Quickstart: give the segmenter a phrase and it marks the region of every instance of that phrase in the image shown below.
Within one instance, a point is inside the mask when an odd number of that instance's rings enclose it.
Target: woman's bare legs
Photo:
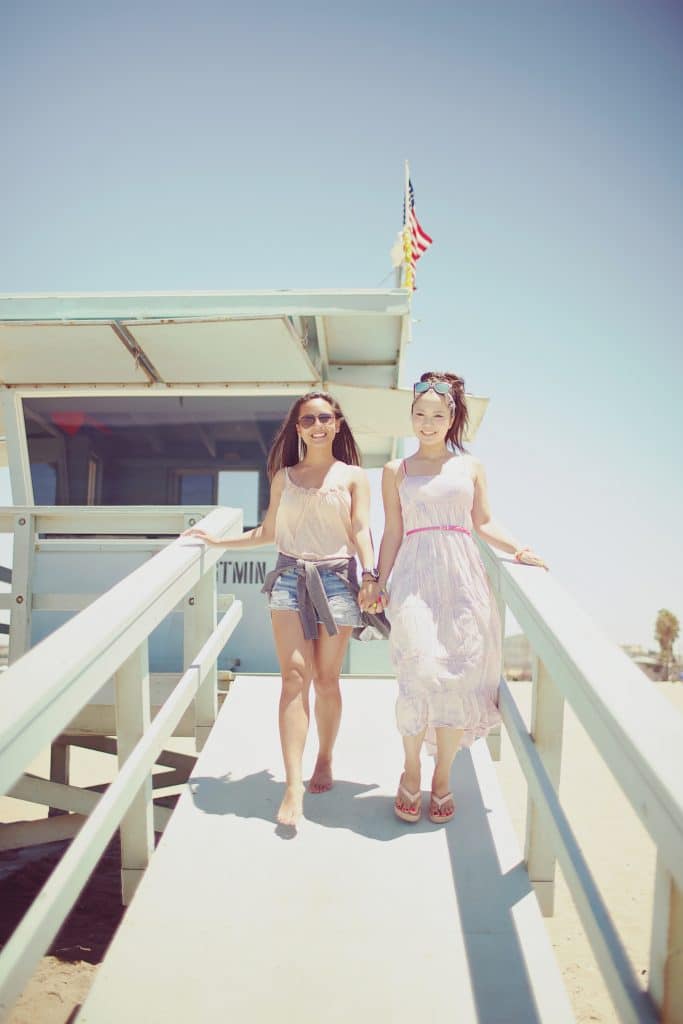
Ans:
[[[419,733],[412,736],[402,735],[405,756],[403,773],[401,777],[401,784],[408,793],[420,794],[421,786],[421,769],[420,754],[426,730],[425,728]],[[405,796],[399,792],[396,803],[399,809],[409,813],[417,811],[420,805],[420,799],[419,794],[413,802],[409,802]]]
[[[438,797],[444,797],[450,790],[450,775],[453,762],[461,743],[462,735],[462,730],[448,727],[436,728],[436,741],[437,749],[436,762],[432,782],[432,794]],[[449,818],[453,815],[454,806],[453,799],[449,800],[440,805],[432,804],[431,810],[435,815]]]
[[[315,693],[315,714],[319,740],[319,751],[314,771],[309,782],[309,792],[314,793],[322,793],[333,787],[332,767],[332,754],[341,719],[342,705],[339,678],[344,657],[352,630],[351,627],[339,627],[338,634],[330,637],[322,625],[319,630],[319,638],[313,642],[313,658],[314,662],[313,681]]]
[[[301,622],[297,611],[273,611],[271,617],[276,650],[282,677],[282,686],[279,707],[279,729],[285,770],[286,786],[285,794],[276,818],[280,824],[295,826],[302,813],[303,799],[302,758],[307,735],[310,714],[309,707],[309,691],[313,668],[313,643],[304,639]]]

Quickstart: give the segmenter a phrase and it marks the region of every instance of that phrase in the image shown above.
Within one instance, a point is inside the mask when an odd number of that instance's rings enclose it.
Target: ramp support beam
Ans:
[[[205,573],[192,591],[185,599],[184,620],[184,672],[194,665],[197,654],[215,630],[217,623],[217,604],[216,587],[213,573]],[[198,688],[195,700],[195,744],[197,751],[201,751],[216,720],[218,710],[217,697],[218,684],[217,665],[215,661]],[[199,667],[196,672],[199,678]]]
[[[683,1024],[683,894],[658,855],[656,869],[650,971],[650,993],[660,1010],[662,1024]]]
[[[545,665],[539,658],[535,656],[533,669],[531,735],[549,778],[556,792],[559,788],[563,735],[564,698],[554,683]],[[525,858],[530,879],[534,887],[543,916],[552,916],[554,912],[555,879],[556,859],[551,835],[535,802],[529,793],[527,805]]]
[[[118,741],[118,761],[120,770],[130,754],[149,728],[151,719],[150,684],[148,658],[148,642],[146,639],[121,666],[115,674],[116,721]],[[122,899],[123,905],[128,905],[150,861],[154,847],[152,789],[152,776],[149,772],[122,819],[120,829],[121,857]]]

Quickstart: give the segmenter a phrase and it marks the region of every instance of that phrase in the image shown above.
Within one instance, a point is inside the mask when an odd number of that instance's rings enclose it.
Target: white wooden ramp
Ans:
[[[458,814],[448,826],[401,824],[391,812],[403,751],[394,724],[395,681],[343,679],[344,715],[337,750],[335,788],[328,794],[305,796],[305,818],[295,836],[273,822],[283,789],[277,723],[278,679],[241,676],[234,684],[194,772],[77,1019],[80,1024],[232,1022],[254,1024],[276,1021],[302,1024],[444,1022],[491,1024],[562,1024],[573,1019],[558,968],[519,851],[484,741],[458,754],[452,774]],[[424,763],[423,789],[428,789],[431,760]],[[306,757],[311,765],[315,754],[312,735]]]

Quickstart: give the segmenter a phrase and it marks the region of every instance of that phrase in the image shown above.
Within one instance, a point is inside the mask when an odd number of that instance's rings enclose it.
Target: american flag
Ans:
[[[406,235],[405,255],[406,261],[406,283],[414,289],[415,270],[416,262],[432,243],[432,238],[424,231],[416,217],[414,206],[414,192],[412,183],[409,179],[409,209],[407,219],[405,213],[405,199],[403,217]]]

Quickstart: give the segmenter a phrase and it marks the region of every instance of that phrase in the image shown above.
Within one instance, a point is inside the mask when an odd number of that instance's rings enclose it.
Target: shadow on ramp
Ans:
[[[542,956],[552,952],[548,941],[539,950],[534,940],[523,949],[521,938],[524,928],[514,917],[516,907],[526,900],[532,900],[531,915],[524,911],[525,919],[531,916],[542,933],[544,928],[526,868],[518,853],[517,843],[507,819],[516,855],[510,858],[515,863],[506,871],[501,870],[500,853],[492,829],[495,810],[483,794],[471,751],[463,750],[457,756],[452,779],[456,808],[456,817],[446,830],[455,893],[470,973],[470,982],[479,1020],[488,1024],[540,1024],[546,1017],[540,1013],[532,986],[530,971],[541,972],[546,968]],[[564,1005],[558,1006],[557,1020],[565,1020]],[[485,764],[493,775],[494,770],[486,754]],[[550,970],[556,967],[551,954]]]
[[[500,813],[499,792],[482,783],[487,771],[494,774],[487,752],[483,759],[464,749],[456,759],[452,780],[456,809],[455,819],[445,825],[433,825],[425,815],[417,825],[403,824],[393,814],[393,796],[378,794],[379,784],[339,780],[328,793],[305,795],[303,829],[309,822],[327,829],[347,829],[365,839],[381,843],[428,833],[444,832],[454,889],[444,893],[459,918],[477,1018],[486,1024],[537,1024],[548,1019],[538,1008],[537,997],[545,982],[531,982],[530,967],[537,973],[551,968],[545,957],[552,951],[546,937],[539,947],[537,937],[543,930],[533,891],[505,812],[505,823],[514,847],[501,840],[501,825],[493,821]],[[205,813],[262,819],[273,825],[275,833],[285,837],[285,830],[276,828],[275,817],[285,786],[265,770],[237,779],[226,777],[196,777],[189,781],[195,805]],[[424,871],[428,873],[432,846],[425,847]],[[559,1005],[556,1019],[565,1021],[564,1006]],[[297,834],[294,829],[286,831],[290,837]],[[501,861],[512,866],[501,870]],[[425,812],[428,794],[423,793]],[[474,760],[481,761],[478,772]],[[527,901],[519,914],[519,905]]]
[[[415,825],[407,825],[396,819],[393,813],[393,797],[372,793],[380,786],[376,783],[365,784],[338,780],[331,791],[319,794],[305,793],[303,827],[309,822],[328,828],[349,830],[367,839],[379,841],[390,841],[421,832],[431,832],[444,826],[435,826],[425,817]],[[276,781],[269,771],[265,770],[236,780],[229,775],[222,777],[193,777],[188,781],[195,805],[206,814],[231,815],[251,819],[260,819],[276,825],[275,816],[284,795],[284,783]],[[278,826],[278,835],[290,838],[297,831]]]

